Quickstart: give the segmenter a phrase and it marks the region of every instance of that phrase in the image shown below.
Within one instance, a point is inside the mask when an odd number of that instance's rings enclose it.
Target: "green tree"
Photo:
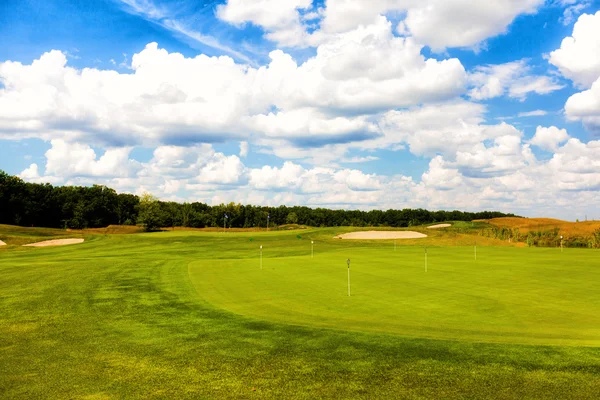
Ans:
[[[182,206],[181,207],[181,212],[182,224],[185,228],[190,226],[190,217],[193,211],[192,205],[190,203],[184,202]]]
[[[287,215],[286,219],[286,223],[289,224],[297,224],[298,222],[298,217],[296,213],[295,212],[291,212]]]
[[[162,216],[161,217],[162,211],[158,199],[148,193],[144,193],[140,198],[138,220],[138,224],[143,225],[146,231],[152,231],[157,230],[161,226]]]

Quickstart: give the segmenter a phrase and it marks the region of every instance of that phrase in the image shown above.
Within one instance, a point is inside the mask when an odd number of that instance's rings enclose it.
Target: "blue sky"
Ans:
[[[568,219],[597,218],[600,181],[600,4],[592,0],[501,0],[489,5],[471,1],[411,0],[271,0],[251,1],[127,0],[71,1],[3,0],[0,9],[0,169],[33,182],[60,184],[105,184],[123,192],[150,192],[163,199],[214,203],[293,204],[359,209],[421,207],[432,209],[498,210],[530,216],[551,216]]]

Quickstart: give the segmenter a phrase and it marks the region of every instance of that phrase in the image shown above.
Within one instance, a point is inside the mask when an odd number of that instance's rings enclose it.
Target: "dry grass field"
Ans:
[[[496,218],[488,220],[480,220],[477,222],[485,222],[496,227],[513,229],[518,228],[520,232],[525,234],[531,231],[550,231],[555,229],[559,229],[559,234],[567,236],[588,236],[600,228],[600,221],[592,221],[572,222],[548,218],[524,218],[507,217],[503,218]]]

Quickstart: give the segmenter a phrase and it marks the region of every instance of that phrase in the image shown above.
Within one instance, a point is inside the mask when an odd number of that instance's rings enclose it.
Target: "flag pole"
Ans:
[[[349,298],[351,296],[350,289],[350,259],[347,260],[348,272],[348,294]]]

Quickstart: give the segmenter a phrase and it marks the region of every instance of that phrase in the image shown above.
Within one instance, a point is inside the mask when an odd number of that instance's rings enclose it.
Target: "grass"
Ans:
[[[600,325],[597,317],[600,313],[600,296],[595,289],[600,277],[600,261],[593,252],[558,252],[554,249],[541,250],[480,247],[477,262],[472,247],[436,247],[428,249],[428,273],[424,267],[424,250],[419,247],[402,248],[394,253],[392,245],[385,248],[360,248],[331,251],[318,248],[316,258],[301,256],[264,259],[262,271],[255,255],[255,259],[201,260],[190,263],[190,279],[204,299],[222,309],[264,320],[308,326],[317,326],[348,330],[362,330],[410,336],[489,342],[600,346]],[[347,298],[347,257],[351,258],[352,297]],[[268,255],[270,249],[266,247],[264,253]]]
[[[482,220],[478,222],[485,222],[497,227],[514,229],[517,228],[521,233],[525,234],[531,231],[551,231],[558,228],[560,234],[571,236],[588,236],[592,234],[600,228],[600,221],[589,221],[571,222],[547,218],[526,218],[507,217],[503,218],[496,218],[488,220]]]
[[[471,242],[469,235],[440,231],[421,241],[400,241],[394,254],[393,241],[363,242],[330,239],[349,228],[260,233],[163,232],[150,234],[86,236],[86,244],[55,248],[25,248],[10,246],[0,253],[0,398],[75,398],[98,399],[137,398],[308,398],[472,398],[529,399],[552,398],[595,399],[600,391],[599,300],[595,287],[600,269],[598,252],[591,250],[524,249],[509,247],[479,247],[477,264],[471,258],[472,247],[451,246]],[[346,269],[343,261],[352,258],[353,297],[346,297]],[[429,272],[423,273],[423,245],[428,244]],[[263,271],[259,269],[257,246],[264,245]],[[315,241],[315,259],[309,257],[310,239]]]
[[[27,244],[48,240],[67,238],[77,238],[82,237],[82,233],[78,231],[70,232],[60,229],[31,227],[31,228],[13,226],[0,224],[0,239],[8,245],[6,246],[1,246],[0,251],[5,250],[5,251],[11,246],[20,246]]]

